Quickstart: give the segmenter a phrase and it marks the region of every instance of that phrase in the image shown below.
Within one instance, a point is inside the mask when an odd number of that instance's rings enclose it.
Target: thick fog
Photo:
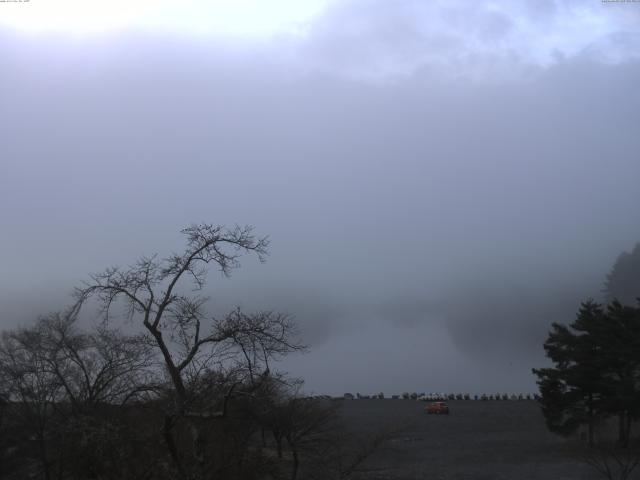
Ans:
[[[523,2],[518,8],[490,6],[487,2],[350,1],[329,4],[294,30],[253,37],[211,35],[143,25],[92,34],[69,34],[56,30],[22,30],[0,21],[0,305],[0,325],[8,329],[69,303],[72,287],[106,266],[131,264],[139,255],[181,250],[180,229],[194,222],[255,225],[256,233],[271,236],[270,257],[265,265],[248,256],[229,280],[213,271],[208,289],[216,312],[234,307],[283,310],[296,317],[310,352],[284,361],[281,368],[306,379],[308,390],[320,393],[428,391],[534,391],[531,368],[545,363],[542,345],[551,321],[570,322],[581,300],[600,297],[604,279],[619,253],[640,241],[640,6],[594,2]]]

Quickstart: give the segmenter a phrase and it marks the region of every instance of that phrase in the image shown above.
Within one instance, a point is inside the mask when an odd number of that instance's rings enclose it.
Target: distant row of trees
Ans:
[[[391,395],[390,399],[396,399],[420,401],[435,401],[458,400],[479,400],[483,401],[492,400],[531,400],[537,397],[535,394],[511,394],[503,393],[472,395],[468,393],[429,393],[429,394],[413,392],[414,393],[405,392],[400,395]],[[357,392],[355,396],[351,393],[344,393],[343,398],[348,400],[355,399],[385,399],[385,394],[382,392],[371,395],[363,395]]]
[[[605,283],[605,295],[609,304],[604,304],[591,300],[582,303],[574,321],[568,325],[554,323],[544,346],[547,355],[553,363],[554,367],[534,369],[541,395],[540,400],[547,425],[551,431],[564,435],[574,433],[580,426],[586,426],[589,445],[594,446],[597,422],[605,418],[618,417],[618,446],[628,447],[634,420],[640,419],[640,243],[630,253],[623,253],[617,260]]]
[[[82,480],[87,479],[170,479],[191,480],[218,479],[299,478],[303,470],[307,478],[348,478],[362,454],[343,452],[336,412],[329,402],[305,399],[298,394],[300,383],[273,371],[271,363],[284,355],[305,349],[298,339],[294,323],[285,315],[272,312],[245,313],[237,309],[219,318],[207,314],[207,297],[199,295],[206,283],[207,265],[214,265],[226,276],[237,266],[240,253],[256,253],[261,260],[267,252],[268,240],[254,237],[250,228],[227,228],[199,224],[183,230],[188,242],[184,252],[161,259],[146,256],[125,269],[109,268],[76,289],[74,305],[63,313],[51,314],[29,327],[4,332],[0,341],[0,477],[10,479]],[[80,328],[80,312],[97,306],[101,320],[90,330]],[[118,318],[126,320],[124,332]]]

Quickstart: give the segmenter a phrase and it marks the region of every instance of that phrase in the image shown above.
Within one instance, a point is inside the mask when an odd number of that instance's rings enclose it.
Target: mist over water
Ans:
[[[257,233],[271,236],[271,253],[266,265],[248,257],[229,280],[212,271],[208,289],[214,314],[235,307],[282,310],[296,317],[310,352],[284,360],[282,368],[306,379],[307,389],[318,393],[430,391],[532,391],[535,387],[530,368],[545,363],[542,345],[551,321],[571,322],[581,300],[601,297],[604,279],[619,253],[639,242],[640,112],[637,13],[584,2],[568,2],[583,13],[564,28],[561,23],[573,12],[558,2],[542,2],[548,8],[497,11],[463,2],[429,8],[408,0],[392,7],[380,2],[351,1],[322,10],[298,37],[285,33],[255,42],[169,32],[120,31],[80,39],[57,32],[28,33],[0,26],[0,200],[1,324],[8,329],[69,303],[69,291],[89,274],[113,265],[129,265],[141,254],[167,255],[182,248],[180,229],[194,222],[254,224]]]

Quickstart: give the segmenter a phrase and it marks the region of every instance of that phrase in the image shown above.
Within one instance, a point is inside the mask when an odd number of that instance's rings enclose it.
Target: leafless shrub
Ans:
[[[618,443],[603,443],[601,442],[588,449],[580,456],[580,460],[594,469],[604,478],[610,480],[628,480],[636,469],[640,463],[640,445],[634,444],[623,448]]]

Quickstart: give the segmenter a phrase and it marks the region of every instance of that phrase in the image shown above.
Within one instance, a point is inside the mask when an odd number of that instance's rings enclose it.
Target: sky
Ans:
[[[0,3],[0,327],[14,328],[69,303],[72,287],[107,266],[132,264],[139,255],[181,250],[180,229],[194,222],[250,225],[272,240],[266,265],[248,257],[229,280],[212,273],[209,289],[215,313],[239,305],[248,310],[274,309],[290,313],[298,322],[310,352],[284,361],[281,368],[306,379],[306,389],[314,393],[432,391],[489,392],[535,391],[531,368],[546,364],[542,345],[552,321],[570,323],[582,299],[601,297],[604,279],[618,255],[640,242],[640,3],[591,0],[480,1],[352,0],[119,1],[35,0]]]

